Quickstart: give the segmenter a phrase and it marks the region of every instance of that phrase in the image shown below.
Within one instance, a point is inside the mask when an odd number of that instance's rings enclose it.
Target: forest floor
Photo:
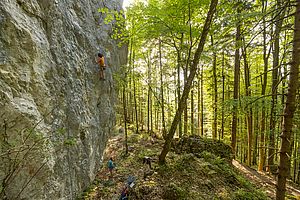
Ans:
[[[122,190],[124,188],[129,177],[134,177],[135,181],[135,185],[129,190],[130,200],[138,199],[153,200],[165,199],[176,200],[174,199],[212,200],[217,199],[254,200],[275,199],[275,182],[270,176],[260,173],[233,160],[232,164],[227,161],[209,152],[205,152],[196,155],[189,153],[184,153],[180,154],[170,151],[167,157],[167,166],[159,166],[156,162],[162,146],[163,140],[150,137],[146,134],[131,134],[128,139],[129,153],[125,156],[124,143],[122,135],[115,135],[109,141],[104,156],[104,164],[93,183],[78,199],[91,200],[118,200]],[[109,177],[109,173],[106,163],[111,156],[116,164],[116,169],[113,173],[113,177]],[[300,193],[297,189],[289,186],[288,195],[288,199],[292,199],[296,200]],[[147,165],[142,163],[145,156],[152,158],[152,169]]]
[[[267,194],[267,195],[273,199],[275,199],[276,191],[276,182],[275,177],[268,174],[264,172],[259,172],[247,166],[246,166],[235,160],[233,160],[232,163],[246,178],[256,185],[260,186],[261,187],[265,189],[263,189]],[[300,189],[295,187],[289,184],[287,186],[287,198],[290,199],[295,199],[300,200]]]

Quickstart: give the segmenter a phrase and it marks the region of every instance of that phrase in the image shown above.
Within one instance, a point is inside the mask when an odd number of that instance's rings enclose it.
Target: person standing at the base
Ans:
[[[113,158],[111,157],[108,162],[108,168],[110,173],[110,177],[114,176],[113,175],[113,171],[115,167],[115,165],[113,161]]]

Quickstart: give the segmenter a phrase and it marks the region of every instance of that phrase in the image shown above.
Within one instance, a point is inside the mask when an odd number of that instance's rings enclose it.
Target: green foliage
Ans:
[[[192,172],[190,171],[194,170],[194,167],[192,163],[196,162],[195,161],[195,156],[192,154],[186,154],[182,156],[180,156],[180,159],[176,161],[176,162],[173,167],[175,167],[173,168],[179,171]]]
[[[104,18],[104,24],[108,25],[109,24],[113,25],[113,31],[112,38],[118,41],[120,46],[124,45],[124,42],[126,42],[126,38],[128,37],[125,28],[125,21],[124,14],[122,10],[120,11],[109,9],[105,7],[101,7],[103,8],[98,8],[98,12],[105,17]]]
[[[59,136],[62,136],[66,134],[66,130],[63,126],[63,128],[59,128],[56,130],[56,134]]]
[[[77,144],[77,139],[75,138],[71,138],[64,140],[64,145],[69,146],[73,146]]]
[[[141,160],[146,156],[151,157],[156,156],[157,152],[152,150],[151,148],[146,148],[141,151],[140,152],[138,155],[139,159]]]
[[[232,166],[227,162],[223,159],[220,158],[209,152],[205,151],[198,155],[197,156],[212,164],[211,167],[214,170],[219,174],[221,174],[226,177],[226,181],[231,184],[240,185],[238,186],[243,188],[241,189],[236,190],[233,194],[233,199],[255,199],[259,200],[268,199],[266,195],[262,192],[258,190],[253,190],[254,186],[246,179],[242,176],[236,171],[232,170]]]
[[[165,192],[163,198],[169,200],[177,199],[180,200],[187,199],[188,197],[188,192],[180,187],[181,186],[177,186],[175,183],[171,183],[169,184],[168,184],[165,190]]]
[[[263,200],[267,199],[266,195],[264,193],[257,191],[258,192],[246,191],[243,189],[238,189],[238,190],[234,192],[234,196],[233,199],[236,200]]]

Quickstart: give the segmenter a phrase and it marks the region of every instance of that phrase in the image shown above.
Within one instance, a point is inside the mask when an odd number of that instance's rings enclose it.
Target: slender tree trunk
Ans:
[[[254,111],[254,116],[255,116],[253,121],[254,125],[254,132],[255,138],[254,149],[252,159],[253,157],[252,165],[256,166],[258,163],[259,147],[258,149],[259,143],[259,137],[260,129],[259,125],[260,118],[259,120],[260,108],[257,106],[255,106]],[[255,85],[256,91],[259,91],[259,79],[257,76],[255,79]],[[260,66],[256,67],[256,74],[260,74],[259,73]]]
[[[127,87],[129,91],[127,93],[127,120],[131,123],[135,122],[134,121],[133,116],[133,111],[134,113],[133,108],[132,98],[133,99],[131,84],[132,80],[132,65],[130,65],[129,71],[128,75],[129,74],[128,78]]]
[[[193,62],[191,66],[190,73],[186,83],[184,86],[184,89],[182,95],[180,99],[179,106],[177,110],[170,129],[164,144],[163,148],[159,157],[159,163],[164,165],[166,156],[170,149],[171,142],[173,138],[177,126],[179,122],[180,117],[186,105],[186,101],[188,97],[191,86],[196,73],[198,64],[199,64],[200,56],[203,50],[206,38],[209,31],[213,16],[216,10],[217,4],[218,4],[218,0],[211,0],[210,8],[206,18],[205,22],[198,46],[194,56]]]
[[[152,134],[152,133],[154,129],[153,128],[154,124],[153,115],[153,105],[152,92],[151,92],[150,99],[149,103],[150,101],[150,131],[151,129],[150,133]],[[150,89],[151,91],[152,84],[152,76],[151,79]],[[153,69],[149,70],[152,71],[152,70]]]
[[[149,135],[151,131],[150,122],[150,95],[151,93],[150,88],[148,85],[148,89],[147,102],[147,131]]]
[[[179,99],[177,96],[178,94],[178,89],[177,85],[178,87],[177,76],[179,74],[175,73],[174,74],[174,86],[176,86],[175,91],[174,89],[175,99],[175,103],[174,110],[177,110]],[[169,112],[167,113],[169,114],[168,121],[168,127],[170,127],[171,121],[171,115],[170,117],[171,113]],[[179,124],[177,131],[177,135],[180,136],[179,131],[181,127],[180,126],[180,121]],[[177,65],[178,67],[178,64]],[[172,111],[173,113],[173,110]]]
[[[132,105],[132,99],[131,84],[132,78],[131,74],[133,70],[132,71],[133,67],[132,65],[133,61],[133,41],[131,40],[130,44],[129,61],[129,67],[128,72],[129,76],[128,79],[129,79],[126,83],[126,87],[129,88],[129,93],[128,91],[125,98],[127,99],[127,109],[127,121],[135,122],[134,121],[132,117],[133,116],[132,113],[133,112]]]
[[[236,149],[236,143],[237,123],[237,110],[239,94],[239,84],[240,64],[240,53],[241,35],[240,27],[241,29],[240,21],[238,20],[236,29],[235,46],[235,59],[234,78],[234,106],[233,111],[232,126],[231,141],[231,145],[234,157],[235,159]],[[240,8],[237,8],[237,12],[239,16],[240,13]]]
[[[282,23],[282,18],[283,14],[277,14],[277,17],[275,17],[276,22],[275,25],[274,41],[273,48],[274,46],[273,55],[273,60],[272,81],[272,95],[270,123],[270,134],[269,139],[268,160],[268,166],[271,173],[275,173],[276,169],[274,165],[275,149],[275,141],[276,117],[277,111],[276,113],[277,97],[278,75],[279,60],[280,48],[280,34]],[[282,4],[282,0],[277,0],[277,5],[278,9],[281,9]],[[283,12],[282,9],[281,12]]]
[[[285,65],[283,68],[283,73],[281,73],[282,75],[281,74],[282,82],[282,92],[280,93],[285,94],[286,94],[286,80],[287,82],[286,78],[287,72],[287,68]],[[282,95],[281,98],[281,104],[284,105],[285,103],[285,95]],[[283,117],[281,117],[281,118],[281,122],[280,123],[282,124],[280,124],[282,127]]]
[[[201,128],[200,130],[201,126],[201,95],[200,91],[201,93],[200,88],[201,87],[200,74],[199,76],[200,73],[198,69],[198,80],[197,84],[198,82],[197,87],[197,101],[198,99],[197,103],[198,101],[197,108],[198,124],[197,129],[198,135],[201,135]]]
[[[160,71],[160,79],[161,85],[160,89],[161,95],[161,103],[162,117],[162,121],[163,131],[162,129],[163,136],[165,139],[166,131],[165,117],[164,100],[164,91],[163,76],[163,72],[162,57],[161,40],[160,38],[159,41],[159,55]]]
[[[154,121],[155,126],[155,130],[158,130],[159,128],[159,117],[160,117],[158,108],[155,106],[154,109],[154,114],[155,112],[154,117],[155,120]]]
[[[187,55],[186,60],[186,64],[184,72],[184,83],[186,83],[188,76],[188,72],[190,67],[191,53],[193,45],[192,29],[191,18],[191,5],[189,0],[188,3],[188,15],[189,33],[189,46]],[[184,118],[184,134],[187,134],[188,132],[188,104],[187,102],[185,103]],[[186,101],[188,100],[188,97],[187,99]],[[193,130],[190,131],[193,132]],[[191,113],[193,112],[192,110]],[[191,119],[192,121],[192,116]]]
[[[188,109],[187,102],[185,102],[184,115],[184,129],[183,134],[186,135],[187,135],[188,131]],[[188,69],[187,67],[189,66],[186,66],[184,70],[184,84],[186,84],[187,78],[187,73]],[[188,101],[188,98],[185,100]]]
[[[133,94],[134,92],[134,102],[135,112],[136,128],[136,133],[139,133],[139,124],[138,111],[137,100],[137,96],[136,92],[137,94],[136,81],[138,80],[133,79],[133,83],[134,89]],[[135,57],[135,53],[133,50],[132,62],[133,70],[134,68]]]
[[[139,131],[139,123],[138,112],[137,99],[136,84],[136,80],[133,80],[134,88],[134,98],[135,112],[136,127],[136,133],[140,132]]]
[[[297,149],[298,144],[297,139],[297,134],[294,134],[294,139],[295,137],[294,143],[293,158],[293,181],[296,182],[297,168],[297,151],[298,147]]]
[[[214,49],[213,52],[213,92],[213,120],[212,133],[212,137],[215,141],[217,137],[217,102],[218,98],[217,89],[217,75],[216,71],[217,65],[217,55]],[[213,48],[214,48],[213,36],[211,36],[212,49]]]
[[[251,166],[252,149],[253,139],[253,111],[250,104],[250,108],[247,111],[247,121],[246,125],[248,134],[248,143],[247,148],[248,146],[247,153],[247,165],[250,166]],[[251,97],[250,80],[250,71],[248,62],[247,57],[247,53],[244,40],[243,38],[244,43],[242,52],[244,63],[244,73],[245,85],[246,97],[250,98]]]
[[[179,105],[180,99],[179,99],[181,95],[181,82],[180,84],[181,79],[180,78],[181,58],[179,50],[177,50],[177,107],[179,107]],[[181,115],[179,121],[179,125],[178,129],[179,128],[178,132],[179,134],[179,138],[183,137],[182,136],[182,124]]]
[[[145,110],[147,110],[145,106],[147,104],[142,104],[140,105],[141,111],[140,117],[141,121],[140,125],[141,124],[142,125],[141,130],[145,130],[144,127],[145,123],[145,119],[146,113],[145,115]],[[145,102],[145,90],[142,85],[140,93],[142,95],[140,99],[140,102]]]
[[[298,162],[298,166],[297,177],[296,175],[297,179],[296,177],[296,183],[299,184],[300,182],[300,162]]]
[[[203,64],[201,67],[201,73],[200,78],[201,86],[200,90],[201,94],[201,121],[200,125],[201,129],[201,135],[203,138],[204,134],[204,102],[203,87]]]
[[[166,128],[170,126],[171,120],[170,122],[172,111],[173,113],[173,107],[169,106],[170,104],[171,106],[170,93],[171,92],[170,89],[167,88],[167,94],[168,104],[167,102],[168,108],[167,106],[168,111],[167,114],[168,112],[167,122],[167,126]],[[174,91],[175,97],[176,100],[176,91]],[[166,132],[167,134],[167,131]]]
[[[132,124],[134,124],[135,118],[134,99],[134,83],[135,85],[134,81],[135,83],[134,76],[134,72],[133,68],[129,71],[131,71],[129,88],[130,92],[130,101],[129,99],[130,103],[129,105],[130,107],[130,119],[132,120],[130,120]]]
[[[128,75],[129,73],[127,85],[126,87],[128,88],[127,95],[127,120],[131,122],[132,123],[134,123],[134,111],[133,104],[134,106],[133,99],[134,99],[133,94],[133,87],[132,89],[133,83],[131,82],[135,81],[133,79],[133,68],[134,70],[133,61],[134,63],[133,58],[133,41],[131,41],[130,50],[129,67],[130,65],[128,72],[129,70]]]
[[[192,84],[191,95],[191,135],[194,135],[194,87],[193,89],[194,85],[195,84]]]
[[[139,117],[140,121],[141,131],[145,130],[144,129],[144,115],[143,111],[144,113],[143,109],[143,105],[141,104],[139,107],[139,111],[140,115],[139,113],[140,119]],[[143,92],[139,93],[142,94],[141,98],[140,96],[139,98],[139,102],[143,102],[142,98],[143,99]]]
[[[225,124],[224,115],[225,114],[224,111],[225,93],[225,76],[224,72],[225,64],[225,54],[223,50],[222,63],[222,112],[221,127],[221,138],[223,141],[224,135],[224,122]]]
[[[259,160],[258,171],[263,171],[263,167],[264,169],[266,159],[265,154],[265,134],[266,118],[265,101],[263,97],[262,102],[261,126],[261,130],[260,141],[259,156]],[[266,89],[267,83],[268,60],[267,50],[267,46],[266,39],[267,41],[266,26],[266,21],[264,16],[263,21],[263,55],[264,67],[264,71],[262,85],[262,90],[261,95],[264,96],[265,96]],[[262,3],[262,13],[266,13],[267,3],[268,2],[263,0]]]
[[[256,108],[254,112],[255,118],[253,121],[255,129],[254,132],[255,136],[253,137],[255,137],[254,144],[253,157],[252,155],[253,160],[252,161],[252,165],[257,165],[258,145],[258,140],[259,124],[258,122],[259,118],[258,109]]]
[[[300,0],[296,0],[297,4],[295,16],[294,34],[293,47],[292,59],[290,71],[290,75],[289,79],[287,96],[286,103],[284,111],[283,130],[281,136],[280,134],[281,139],[280,158],[279,170],[277,183],[276,200],[285,200],[286,183],[286,179],[288,178],[290,170],[290,160],[291,156],[290,147],[290,141],[292,132],[293,124],[293,117],[296,107],[295,103],[296,98],[296,94],[299,84],[299,71],[300,59],[299,61],[300,53]]]
[[[152,128],[152,117],[151,100],[151,63],[150,59],[147,53],[147,57],[148,73],[148,88],[147,105],[147,128],[148,134],[151,134]]]
[[[127,156],[128,152],[128,140],[127,125],[127,113],[126,98],[126,88],[125,84],[127,83],[124,83],[123,88],[123,110],[124,124],[125,140],[125,153]]]

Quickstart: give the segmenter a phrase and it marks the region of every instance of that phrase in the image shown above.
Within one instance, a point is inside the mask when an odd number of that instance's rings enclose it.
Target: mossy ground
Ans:
[[[172,200],[187,199],[199,200],[203,199],[208,200],[223,199],[250,200],[263,200],[268,198],[263,192],[256,188],[234,169],[234,167],[227,161],[211,153],[204,151],[195,155],[190,153],[177,154],[173,152],[169,152],[167,159],[167,164],[163,166],[157,165],[157,159],[162,147],[163,141],[159,139],[155,139],[145,134],[133,134],[129,136],[129,155],[124,155],[123,139],[120,135],[114,137],[110,140],[105,157],[104,164],[111,156],[115,159],[116,167],[113,178],[109,178],[109,174],[106,165],[103,166],[94,182],[79,199],[96,199],[111,200],[118,199],[128,177],[132,176],[136,177],[136,184],[130,192],[130,199],[145,199],[150,200],[167,199]],[[150,170],[148,165],[143,164],[144,155],[153,158],[152,167]]]

